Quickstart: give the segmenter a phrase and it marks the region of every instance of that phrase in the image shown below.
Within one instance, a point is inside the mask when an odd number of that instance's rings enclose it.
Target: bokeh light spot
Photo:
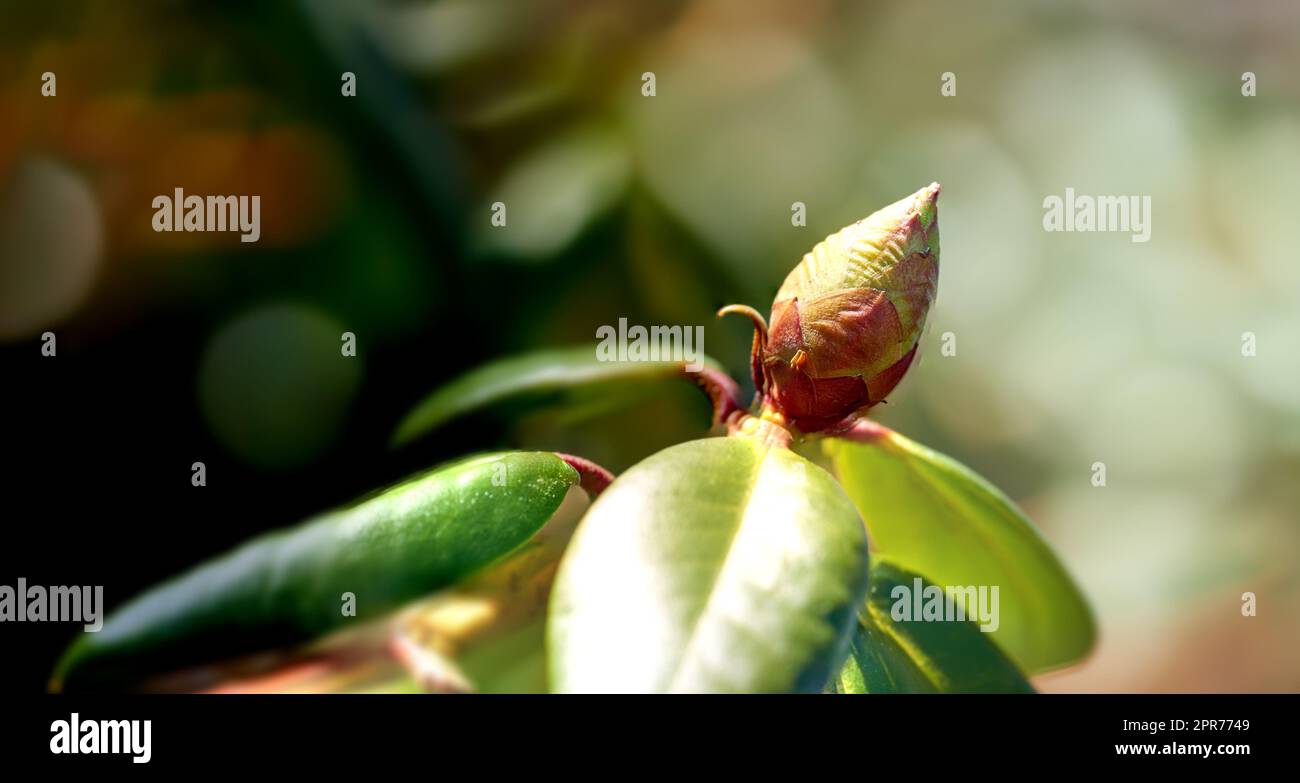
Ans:
[[[362,357],[343,357],[341,335],[348,329],[316,308],[293,304],[273,304],[250,311],[221,328],[211,340],[204,353],[199,370],[199,394],[202,411],[216,438],[245,462],[267,469],[285,469],[308,463],[325,452],[337,436],[362,378]]]

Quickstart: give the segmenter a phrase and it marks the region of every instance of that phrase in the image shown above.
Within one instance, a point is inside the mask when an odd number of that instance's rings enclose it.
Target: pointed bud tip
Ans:
[[[936,220],[937,214],[937,202],[941,189],[940,183],[933,182],[928,186],[914,193],[914,209],[920,221],[923,230],[928,230]]]

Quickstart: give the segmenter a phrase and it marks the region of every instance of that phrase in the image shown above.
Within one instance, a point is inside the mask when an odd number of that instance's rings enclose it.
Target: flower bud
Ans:
[[[767,403],[805,432],[820,430],[859,410],[880,402],[897,384],[912,362],[925,319],[937,288],[939,257],[937,199],[940,188],[937,182],[826,238],[807,254],[786,279],[774,300],[766,345],[761,348],[761,378]]]

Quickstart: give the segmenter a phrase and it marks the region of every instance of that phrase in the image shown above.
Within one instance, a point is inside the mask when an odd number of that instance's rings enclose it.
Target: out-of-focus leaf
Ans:
[[[335,693],[416,693],[422,691],[417,681],[380,646],[346,650],[334,655],[318,656],[292,662],[268,671],[245,677],[231,676],[219,667],[205,667],[182,675],[194,679],[203,678],[216,679],[216,684],[202,687],[201,692],[235,694],[268,693],[280,694]],[[154,683],[156,688],[167,691],[182,690],[185,679],[174,676]]]
[[[962,464],[882,427],[877,435],[862,443],[830,438],[824,443],[839,479],[866,522],[874,550],[904,568],[916,571],[940,586],[1000,586],[1000,627],[990,635],[1024,670],[1033,673],[1070,664],[1086,655],[1095,641],[1094,617],[1082,594],[1047,543],[1008,497]]]
[[[851,503],[829,474],[785,448],[768,446],[745,436],[692,441],[662,451],[627,471],[600,496],[580,526],[562,563],[551,600],[548,646],[552,690],[570,692],[758,692],[819,691],[841,666],[868,581],[865,530]]]
[[[1031,693],[1034,689],[1015,665],[973,619],[945,621],[924,621],[913,614],[909,620],[895,620],[893,611],[896,601],[911,601],[917,592],[932,585],[917,575],[878,558],[873,559],[869,595],[858,617],[858,627],[850,648],[850,655],[833,686],[838,693],[993,692]],[[955,608],[958,604],[945,595],[944,600],[945,611]]]
[[[351,11],[357,14],[386,55],[403,68],[422,73],[443,73],[517,45],[520,39],[526,39],[538,9],[520,6],[507,0],[441,0],[431,3],[359,4]]]
[[[603,129],[585,128],[551,141],[516,164],[493,190],[482,210],[477,247],[486,253],[534,262],[547,261],[563,250],[612,205],[625,190],[628,179],[627,153],[619,136]],[[495,225],[488,219],[494,216],[492,205],[498,203],[505,205],[505,225]]]
[[[312,102],[313,109],[334,113],[337,124],[349,133],[359,164],[393,190],[396,182],[412,186],[419,197],[398,199],[410,224],[425,227],[457,251],[465,246],[466,157],[446,123],[428,111],[415,87],[374,42],[367,4],[341,3],[331,0],[307,0],[297,3],[260,3],[248,5],[249,21],[267,32],[279,53],[299,64],[303,72],[354,72],[360,79],[356,97],[346,101]]]
[[[479,367],[451,381],[426,397],[411,410],[398,426],[392,439],[394,446],[404,445],[438,428],[454,418],[497,404],[514,403],[524,408],[558,406],[606,409],[619,403],[635,400],[655,381],[672,379],[684,373],[683,362],[600,362],[594,345],[539,351],[499,360]],[[716,369],[720,366],[706,356],[701,363]]]

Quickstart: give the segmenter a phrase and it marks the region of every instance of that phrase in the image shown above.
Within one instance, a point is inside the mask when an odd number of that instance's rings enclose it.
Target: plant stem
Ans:
[[[572,455],[556,452],[555,455],[579,473],[580,479],[580,486],[593,499],[599,495],[614,479],[613,474],[602,466],[588,459]]]
[[[860,416],[855,415],[846,418],[838,424],[833,425],[820,433],[824,437],[833,437],[861,443],[870,442],[883,438],[891,433],[890,429],[876,422]]]
[[[739,401],[739,386],[728,374],[707,366],[696,372],[683,370],[683,375],[701,387],[711,400],[714,411],[713,421],[715,425],[728,423],[734,413],[743,412],[744,408]]]

